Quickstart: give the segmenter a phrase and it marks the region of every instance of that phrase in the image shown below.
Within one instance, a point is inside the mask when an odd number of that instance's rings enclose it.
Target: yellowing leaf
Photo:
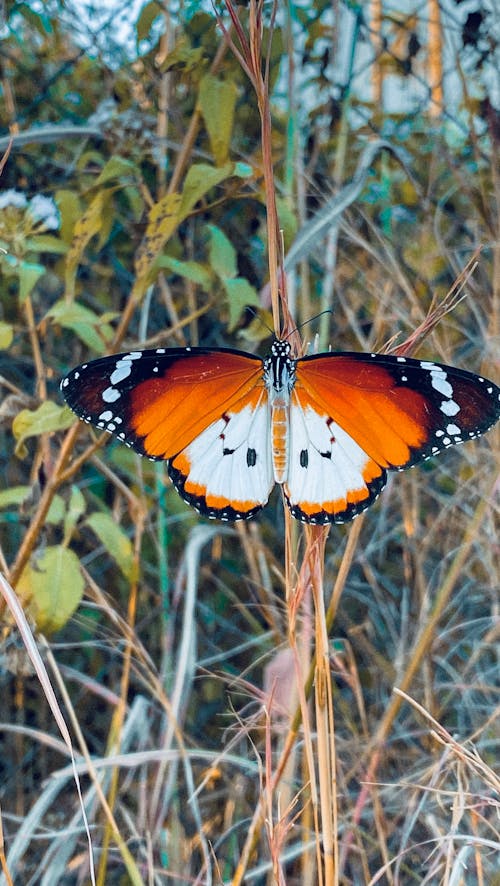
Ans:
[[[74,552],[59,545],[46,548],[34,563],[30,563],[24,570],[16,588],[17,592],[26,605],[29,613],[35,622],[37,630],[50,634],[64,626],[77,607],[83,595],[84,581],[81,573],[78,559]]]
[[[202,79],[200,83],[198,102],[205,122],[213,155],[217,166],[222,166],[228,159],[231,136],[233,127],[234,113],[237,91],[235,84],[231,81],[227,81],[216,77],[212,74],[207,74]]]
[[[10,324],[0,321],[0,349],[8,349],[12,343],[13,337],[13,328]]]
[[[81,204],[79,198],[75,192],[70,190],[62,189],[56,192],[55,197],[56,204],[58,208],[61,220],[60,231],[61,239],[69,246],[71,242],[76,222],[81,214]]]
[[[179,211],[181,203],[181,195],[174,193],[163,196],[150,210],[147,228],[142,242],[137,252],[135,267],[137,279],[141,281],[145,281],[152,266],[166,242],[179,225]]]
[[[15,449],[16,455],[21,458],[26,457],[27,451],[24,442],[27,438],[45,433],[66,429],[74,423],[75,417],[71,410],[66,406],[60,406],[51,401],[45,401],[34,411],[24,409],[13,419],[12,429],[17,442]]]
[[[117,525],[113,519],[109,514],[101,513],[94,513],[84,522],[94,531],[100,542],[106,549],[115,561],[126,578],[132,579],[133,567],[133,548],[130,540],[121,527]]]

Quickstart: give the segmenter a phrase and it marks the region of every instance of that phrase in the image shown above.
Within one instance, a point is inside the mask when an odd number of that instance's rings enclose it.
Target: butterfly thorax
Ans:
[[[289,450],[289,408],[290,394],[295,383],[295,364],[290,355],[290,346],[288,342],[277,340],[272,345],[270,355],[264,360],[264,380],[268,394],[271,411],[271,434],[272,458],[275,481],[279,483],[285,482],[288,472]]]

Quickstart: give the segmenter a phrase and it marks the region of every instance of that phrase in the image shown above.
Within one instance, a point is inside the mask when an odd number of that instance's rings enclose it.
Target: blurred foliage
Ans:
[[[74,422],[58,391],[59,380],[72,365],[128,347],[195,344],[260,348],[269,334],[265,208],[259,121],[254,95],[236,58],[223,42],[211,3],[139,3],[134,24],[127,3],[87,16],[84,5],[51,1],[43,4],[7,2],[2,40],[0,121],[2,155],[14,137],[0,180],[0,566],[14,565]],[[317,242],[290,279],[291,304],[308,340],[316,333],[318,313],[330,307],[327,347],[370,350],[416,329],[434,300],[443,298],[478,247],[483,247],[479,266],[467,284],[467,296],[424,345],[421,353],[493,375],[492,357],[498,344],[497,172],[499,113],[489,89],[496,47],[486,5],[454,19],[452,48],[443,49],[448,93],[436,116],[425,65],[426,19],[394,13],[385,15],[378,45],[361,5],[313,1],[279,5],[269,57],[273,112],[273,157],[285,250],[300,239],[304,224],[353,177],[368,140],[383,138],[400,152],[378,154],[358,199],[347,208],[328,242]],[[35,629],[53,636],[53,647],[75,690],[73,702],[86,742],[96,756],[109,751],[126,647],[133,634],[132,673],[123,698],[129,715],[143,705],[122,749],[142,751],[164,746],[170,724],[158,685],[175,695],[182,637],[197,623],[183,662],[190,661],[176,714],[187,745],[217,752],[223,739],[242,763],[212,772],[200,801],[207,834],[225,879],[232,875],[259,790],[255,754],[263,748],[262,698],[263,666],[287,639],[287,621],[282,595],[283,515],[278,494],[255,524],[205,535],[200,553],[195,551],[200,520],[165,483],[164,471],[113,442],[100,452],[83,425],[72,450],[79,471],[66,466],[16,587]],[[364,693],[362,706],[345,674],[339,676],[337,721],[343,822],[350,821],[363,773],[361,762],[415,633],[479,499],[490,490],[493,456],[484,442],[398,480],[368,516],[335,631]],[[435,646],[435,655],[415,684],[429,708],[463,736],[481,729],[493,707],[492,628],[496,581],[493,517],[488,515]],[[133,813],[142,860],[152,832],[157,882],[170,882],[166,869],[191,877],[199,872],[203,846],[194,840],[186,769],[171,777],[150,770],[120,787],[123,829]],[[358,827],[359,857],[348,860],[345,882],[358,883],[401,850],[398,833],[412,842],[411,871],[402,863],[399,882],[424,882],[433,815],[442,831],[451,826],[439,798],[409,824],[407,797],[397,787],[383,798],[387,843],[384,852],[374,840],[373,809]],[[15,815],[27,815],[42,781],[60,762],[47,747],[33,759],[30,743],[4,732],[0,795],[7,848],[17,826]],[[432,752],[411,712],[401,716],[379,777],[381,782],[426,782]],[[1,721],[47,727],[43,701],[21,667],[6,630]],[[344,548],[345,531],[336,527],[326,563],[326,585],[332,587]],[[26,883],[44,862],[44,849],[30,847],[17,872]],[[464,811],[464,828],[491,839],[487,799],[472,824]],[[57,812],[69,821],[77,801],[70,785]],[[371,79],[376,68],[384,81],[382,105],[373,100]],[[498,740],[486,730],[482,753],[493,762]],[[189,622],[185,607],[191,579],[196,597]],[[453,791],[455,774],[450,767],[438,785]],[[302,882],[299,867],[290,862],[287,883]],[[106,883],[123,882],[117,859]],[[237,735],[234,707],[249,726]],[[205,776],[205,762],[195,762],[196,784]],[[76,859],[84,836],[67,846]],[[474,775],[469,791],[487,791]],[[484,871],[494,873],[494,862],[484,857]],[[130,600],[139,588],[135,621]],[[263,838],[259,859],[270,857]]]

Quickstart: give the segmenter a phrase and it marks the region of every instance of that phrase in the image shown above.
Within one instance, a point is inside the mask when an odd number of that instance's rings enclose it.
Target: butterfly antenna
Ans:
[[[333,314],[333,309],[326,309],[306,320],[300,324],[294,327],[284,338],[287,338],[296,332],[299,332],[302,328],[316,320],[322,316],[326,314]]]

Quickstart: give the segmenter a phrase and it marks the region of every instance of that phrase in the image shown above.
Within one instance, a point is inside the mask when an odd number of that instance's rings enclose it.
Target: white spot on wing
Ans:
[[[102,396],[102,400],[107,403],[112,403],[117,401],[121,396],[120,392],[116,388],[112,387],[108,387],[103,391]]]
[[[450,399],[442,402],[440,406],[441,411],[446,415],[451,417],[457,414],[460,410],[460,406],[454,400]]]

